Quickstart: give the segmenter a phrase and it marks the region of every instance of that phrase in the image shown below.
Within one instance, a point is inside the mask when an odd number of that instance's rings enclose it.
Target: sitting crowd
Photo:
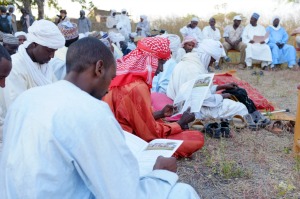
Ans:
[[[107,24],[111,28],[108,33],[100,32],[80,38],[77,24],[67,21],[62,21],[58,24],[45,20],[37,20],[28,29],[28,34],[19,34],[19,41],[4,34],[0,52],[1,96],[0,125],[3,136],[3,145],[0,157],[0,198],[77,198],[200,198],[190,185],[178,182],[176,161],[175,157],[189,157],[204,146],[204,136],[202,132],[189,129],[189,124],[195,120],[209,118],[231,120],[235,115],[259,117],[259,121],[266,119],[255,110],[250,110],[246,104],[228,99],[232,96],[227,92],[218,95],[217,91],[236,88],[237,84],[211,85],[199,112],[191,112],[189,107],[176,122],[165,122],[164,118],[173,115],[173,105],[166,105],[162,110],[154,111],[151,105],[151,92],[161,92],[173,100],[184,83],[200,75],[208,73],[213,62],[219,70],[219,60],[231,61],[227,54],[229,48],[241,51],[240,68],[252,67],[253,61],[261,61],[262,68],[276,68],[280,63],[287,62],[290,68],[296,69],[296,56],[295,49],[287,44],[287,35],[284,29],[279,25],[280,19],[275,17],[272,25],[266,29],[257,23],[259,16],[256,12],[251,16],[250,23],[244,28],[240,26],[241,16],[235,16],[233,25],[225,28],[224,37],[226,42],[220,43],[221,36],[219,29],[215,27],[215,18],[210,18],[208,26],[201,31],[197,26],[199,19],[193,18],[189,24],[180,30],[184,38],[181,43],[179,35],[165,33],[154,37],[145,37],[136,42],[136,36],[149,36],[145,28],[147,19],[144,15],[135,33],[119,35],[120,24],[114,22],[120,19],[113,10]],[[139,176],[139,163],[126,144],[123,130],[131,133],[148,142],[157,138],[179,140],[184,140],[172,158],[158,157],[152,172],[144,176]],[[255,36],[266,36],[268,31],[269,36],[257,43]],[[123,24],[126,20],[126,10],[122,10]],[[13,51],[10,45],[18,46]],[[16,45],[20,40],[24,43]]]

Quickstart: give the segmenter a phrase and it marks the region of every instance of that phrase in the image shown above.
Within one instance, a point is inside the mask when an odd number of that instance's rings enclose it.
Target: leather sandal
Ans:
[[[248,125],[247,124],[243,116],[239,115],[235,115],[232,119],[232,124],[235,129],[239,130],[244,128]]]
[[[201,120],[197,119],[192,123],[190,128],[195,130],[202,131],[204,130],[204,125]]]
[[[220,123],[221,127],[221,131],[220,129],[221,133],[221,136],[227,138],[231,137],[230,136],[230,130],[229,123],[227,122],[223,121]]]

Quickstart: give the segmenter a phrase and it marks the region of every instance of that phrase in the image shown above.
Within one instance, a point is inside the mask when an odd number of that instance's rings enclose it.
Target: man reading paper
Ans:
[[[153,198],[157,199],[178,198],[197,199],[199,197],[193,188],[187,184],[177,183],[178,177],[176,173],[176,159],[159,157],[151,172],[140,178],[138,164],[125,142],[124,133],[112,113],[107,104],[99,100],[107,93],[110,82],[116,75],[116,64],[112,53],[102,42],[97,39],[89,37],[77,41],[68,48],[66,62],[67,74],[64,80],[46,86],[32,88],[19,96],[9,109],[4,129],[4,145],[0,165],[0,199],[20,198],[25,199],[41,198],[46,199],[66,199],[123,198],[134,199]]]
[[[255,13],[254,12],[250,20],[250,24],[248,24],[245,28],[243,32],[242,39],[243,43],[247,43],[246,53],[246,57],[245,61],[248,69],[253,69],[252,64],[254,60],[259,61],[261,61],[261,68],[266,69],[268,65],[270,65],[272,61],[272,57],[270,48],[269,47],[266,43],[268,42],[268,38],[265,38],[265,40],[261,40],[258,44],[254,40],[254,36],[264,36],[266,35],[266,31],[264,27],[258,24],[257,23],[257,22],[259,18],[259,14]]]

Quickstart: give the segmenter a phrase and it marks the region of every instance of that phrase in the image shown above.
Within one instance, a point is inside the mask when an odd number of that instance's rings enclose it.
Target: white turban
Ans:
[[[272,19],[271,23],[273,23],[275,19],[278,19],[280,22],[281,18],[280,17],[276,15],[277,16],[273,16]]]
[[[57,49],[62,48],[65,44],[65,39],[61,32],[58,28],[53,22],[46,20],[42,19],[42,20],[35,21],[28,29],[27,37],[27,41],[24,42],[24,47],[27,48],[30,44],[34,42],[40,45],[53,49]]]
[[[179,36],[174,34],[162,34],[164,35],[160,35],[160,37],[168,38],[169,42],[170,40],[170,45],[169,45],[171,52],[172,50],[172,55],[173,57],[177,55],[174,54],[176,54],[178,49],[179,49],[181,45],[181,41]]]
[[[116,13],[116,10],[114,9],[112,9],[110,15],[113,16],[113,13]]]
[[[202,63],[203,63],[205,67],[208,67],[211,57],[212,57],[216,60],[219,60],[222,55],[223,49],[223,48],[220,42],[212,39],[204,39],[199,45],[197,49],[197,51]]]
[[[20,31],[15,33],[15,37],[21,36],[25,36],[27,39],[27,34],[25,33],[26,32]]]
[[[191,21],[198,22],[200,20],[196,17],[193,17]]]
[[[15,7],[12,5],[8,5],[7,8],[8,12],[10,8],[13,8],[12,14],[15,10]]]

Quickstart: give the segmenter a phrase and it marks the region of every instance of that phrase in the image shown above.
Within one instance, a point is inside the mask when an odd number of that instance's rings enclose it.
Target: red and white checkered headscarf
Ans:
[[[136,49],[132,51],[127,55],[117,60],[117,73],[116,71],[117,76],[113,79],[111,83],[110,88],[121,86],[131,83],[138,79],[141,79],[147,83],[151,89],[152,79],[157,69],[158,65],[158,60],[161,59],[166,60],[170,58],[171,52],[169,46],[170,42],[167,38],[157,37],[148,37],[139,41]]]

